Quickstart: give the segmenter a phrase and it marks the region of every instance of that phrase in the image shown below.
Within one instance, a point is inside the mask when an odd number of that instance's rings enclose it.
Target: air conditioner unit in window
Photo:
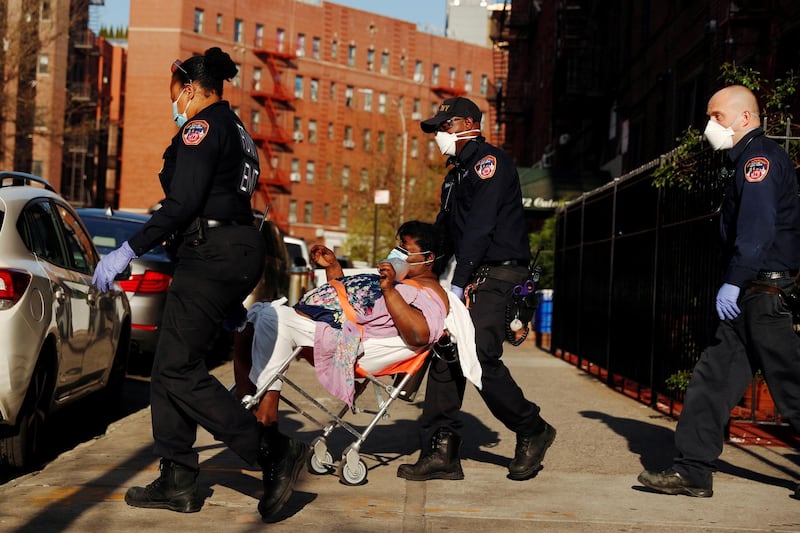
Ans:
[[[304,139],[304,134],[301,132],[297,131],[293,133],[293,140],[296,142],[302,142]]]
[[[418,83],[420,83],[424,82],[424,75],[420,73],[415,73],[413,77],[413,80]]]
[[[355,141],[351,140],[344,140],[343,143],[344,147],[350,149],[356,148],[355,147]]]
[[[422,116],[420,112],[416,112],[411,115],[412,120],[421,120],[422,118]]]
[[[301,180],[301,174],[298,172],[294,172],[290,173],[290,181],[293,182],[300,182]]]

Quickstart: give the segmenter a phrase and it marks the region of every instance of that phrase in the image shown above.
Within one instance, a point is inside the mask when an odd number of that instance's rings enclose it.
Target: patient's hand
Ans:
[[[322,268],[326,268],[339,263],[333,251],[323,245],[316,244],[312,246],[310,253],[311,259]]]

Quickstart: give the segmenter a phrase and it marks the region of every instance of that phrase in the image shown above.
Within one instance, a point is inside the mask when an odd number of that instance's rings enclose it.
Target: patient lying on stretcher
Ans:
[[[313,347],[313,362],[320,382],[332,394],[349,404],[353,403],[355,363],[368,372],[375,372],[407,359],[437,340],[443,333],[450,306],[448,294],[439,283],[439,276],[444,269],[443,240],[437,228],[427,223],[411,221],[401,225],[397,232],[398,245],[393,255],[406,255],[407,272],[397,272],[390,261],[379,262],[377,274],[362,274],[344,277],[342,269],[331,250],[319,244],[311,248],[311,259],[325,269],[329,282],[310,291],[292,308],[277,302],[255,303],[248,312],[246,326],[235,336],[234,359],[237,392],[240,396],[253,393],[272,379],[298,346]],[[277,424],[280,381],[275,381],[263,398],[256,411],[256,416],[263,425]],[[406,265],[401,263],[398,270],[406,270]]]

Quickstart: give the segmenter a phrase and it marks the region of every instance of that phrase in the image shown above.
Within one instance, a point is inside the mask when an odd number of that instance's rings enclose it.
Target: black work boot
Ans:
[[[556,434],[556,429],[544,421],[544,428],[535,434],[529,435],[517,434],[517,439],[515,455],[508,467],[509,471],[508,477],[513,480],[524,480],[530,478],[540,470],[542,461],[547,450],[554,441]]]
[[[464,476],[460,461],[459,453],[462,441],[459,435],[448,429],[440,428],[434,434],[431,440],[431,449],[426,453],[421,453],[419,460],[414,464],[403,464],[398,467],[397,476],[411,481],[422,481],[434,479],[455,480],[462,480]]]
[[[160,476],[154,481],[145,487],[130,487],[125,494],[125,502],[130,506],[144,508],[169,509],[173,511],[187,513],[200,511],[203,501],[198,495],[196,480],[198,475],[198,471],[166,459],[162,459],[160,463]]]
[[[663,493],[675,495],[681,494],[696,497],[702,497],[704,498],[713,496],[712,486],[711,482],[701,483],[689,479],[672,468],[660,472],[656,472],[645,470],[638,476],[638,481],[647,487]]]
[[[271,424],[264,427],[262,434],[258,461],[263,471],[263,478],[264,494],[258,506],[259,512],[264,519],[273,517],[281,510],[291,495],[293,487],[301,469],[306,460],[309,449],[307,445],[280,433],[277,428],[277,424]]]

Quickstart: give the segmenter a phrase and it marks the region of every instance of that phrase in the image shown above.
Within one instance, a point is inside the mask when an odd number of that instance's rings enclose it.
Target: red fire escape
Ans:
[[[271,93],[258,84],[253,86],[251,96],[261,104],[267,113],[269,121],[267,125],[255,124],[251,125],[251,134],[253,139],[263,150],[267,158],[267,172],[262,171],[262,178],[257,189],[265,204],[270,207],[270,217],[284,231],[288,231],[288,221],[284,213],[280,213],[275,207],[272,200],[272,194],[290,194],[291,184],[286,172],[279,167],[278,153],[292,153],[292,137],[281,124],[280,113],[294,111],[294,96],[283,84],[283,75],[286,69],[296,69],[296,55],[288,53],[278,52],[259,48],[254,50],[254,54],[265,63],[271,75],[272,85]]]

